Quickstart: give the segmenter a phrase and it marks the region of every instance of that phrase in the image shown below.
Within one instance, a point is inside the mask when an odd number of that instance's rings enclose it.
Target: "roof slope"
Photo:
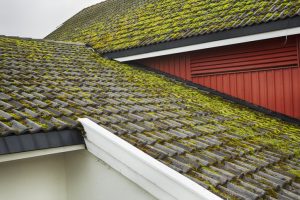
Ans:
[[[293,17],[300,15],[300,0],[276,0],[271,1],[259,0],[255,1],[251,0],[240,1],[230,0],[213,1],[209,0],[202,1],[198,0],[116,0],[108,0],[83,10],[64,23],[64,24],[45,38],[50,39],[72,41],[81,41],[89,44],[95,49],[102,53],[142,46],[190,37],[228,30],[246,26],[250,26]]]
[[[0,134],[4,136],[11,134],[20,134],[61,129],[80,128],[76,118],[87,117],[94,121],[145,152],[217,194],[230,199],[242,198],[255,199],[262,197],[299,199],[300,184],[299,180],[300,160],[300,127],[281,122],[214,96],[153,73],[101,58],[91,50],[79,45],[50,42],[38,40],[25,40],[16,38],[0,37]]]

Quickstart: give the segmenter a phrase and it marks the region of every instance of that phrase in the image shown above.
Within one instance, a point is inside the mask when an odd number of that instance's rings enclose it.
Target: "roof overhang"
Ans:
[[[28,158],[53,154],[78,150],[81,149],[85,149],[84,141],[80,131],[76,129],[70,130],[60,130],[56,131],[44,132],[29,134],[14,135],[2,137],[0,137],[0,162],[3,162]]]
[[[105,57],[117,60],[118,61],[123,62],[136,60],[174,54],[188,52],[198,50],[224,46],[248,42],[261,40],[268,39],[285,36],[300,34],[300,16],[290,18],[262,24],[250,26],[224,31],[182,39],[135,48],[118,51],[104,54]]]
[[[37,150],[25,152],[16,153],[10,154],[0,155],[0,163],[5,162],[12,161],[29,158],[37,157],[41,156],[45,156],[54,154],[63,153],[80,150],[86,149],[84,144],[80,144],[78,145],[74,145],[61,147],[45,149],[41,150]]]
[[[181,174],[177,172],[153,158],[135,147],[97,124],[86,118],[78,119],[82,124],[86,133],[85,142],[86,142],[87,150],[135,183],[147,191],[155,197],[162,200],[168,200],[183,199],[196,200],[200,199],[207,200],[209,199],[220,200],[222,199]]]

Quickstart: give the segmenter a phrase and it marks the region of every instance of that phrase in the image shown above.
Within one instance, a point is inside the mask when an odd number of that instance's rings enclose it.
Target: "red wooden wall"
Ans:
[[[139,62],[145,65],[199,84],[247,101],[252,103],[289,116],[300,119],[300,35],[292,36],[242,44],[197,51],[188,53],[165,56],[140,60]]]

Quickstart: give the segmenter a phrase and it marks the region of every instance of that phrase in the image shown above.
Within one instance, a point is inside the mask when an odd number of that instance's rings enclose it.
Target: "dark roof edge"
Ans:
[[[287,19],[274,21],[266,23],[256,25],[237,28],[204,35],[202,35],[186,38],[159,43],[155,44],[122,50],[112,52],[104,53],[103,56],[110,58],[118,58],[131,56],[158,51],[170,49],[187,46],[192,45],[200,44],[210,42],[221,40],[234,38],[239,37],[246,36],[273,31],[283,30],[291,28],[300,27],[300,16],[296,16]]]
[[[12,36],[0,35],[0,37],[2,37],[14,39],[29,40],[34,41],[38,41],[47,42],[60,44],[73,45],[81,46],[85,46],[85,44],[84,43],[76,42],[61,41],[57,41],[48,39],[44,39],[32,38],[26,37]]]
[[[276,112],[260,106],[251,103],[246,101],[229,95],[215,90],[202,85],[197,84],[187,80],[185,80],[176,76],[154,69],[139,63],[132,61],[126,63],[132,66],[138,67],[150,71],[163,75],[167,77],[183,83],[187,85],[209,93],[214,95],[219,96],[225,100],[244,106],[245,106],[255,111],[257,111],[276,118],[286,122],[298,125],[300,125],[300,119],[297,119],[286,115],[281,113]]]
[[[76,129],[71,129],[69,130],[61,130],[57,131],[43,132],[31,134],[11,135],[0,137],[0,155],[15,153],[25,152],[37,150],[41,150],[45,149],[62,147],[75,145],[84,144],[84,141],[80,130]]]

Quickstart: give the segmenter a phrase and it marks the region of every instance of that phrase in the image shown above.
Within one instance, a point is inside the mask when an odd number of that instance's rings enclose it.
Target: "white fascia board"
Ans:
[[[267,39],[298,34],[300,34],[300,27],[295,27],[297,28],[293,28],[275,31],[244,36],[221,40],[192,45],[169,49],[157,51],[141,54],[124,57],[114,58],[114,60],[121,62],[123,62],[142,59],[161,56],[174,54],[188,52],[192,51],[205,49],[230,45],[249,42]]]
[[[67,152],[85,149],[85,145],[81,144],[80,145],[64,146],[65,147],[52,148],[40,150],[35,150],[26,152],[14,153],[10,154],[0,155],[0,164],[1,162],[5,162],[23,159],[36,157],[40,156],[44,156],[54,154]]]
[[[163,200],[177,200],[181,199],[196,200],[202,199],[203,200],[221,200],[221,198],[212,193],[198,184],[153,158],[117,136],[97,124],[86,118],[81,118],[79,120],[83,126],[86,133],[85,143],[86,141],[87,150],[122,174],[157,198]]]

